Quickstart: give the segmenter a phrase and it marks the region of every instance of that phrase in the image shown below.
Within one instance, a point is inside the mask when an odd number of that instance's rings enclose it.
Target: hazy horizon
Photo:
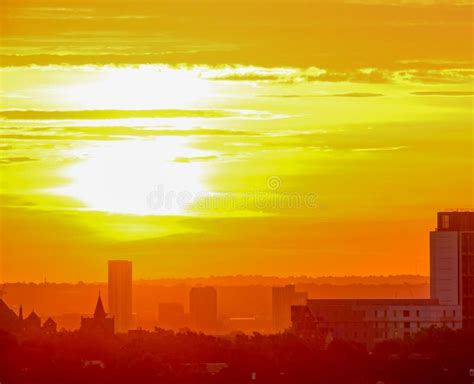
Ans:
[[[319,276],[297,275],[292,276],[254,275],[220,275],[198,276],[185,276],[181,277],[177,276],[160,277],[152,278],[134,278],[133,283],[163,283],[172,284],[184,281],[190,282],[211,281],[235,281],[236,284],[246,283],[253,280],[261,284],[268,282],[275,281],[291,282],[292,281],[321,281],[321,283],[332,281],[331,285],[338,281],[374,280],[373,284],[377,284],[376,280],[391,280],[410,281],[413,279],[424,279],[429,280],[429,275],[415,274],[401,274],[395,275],[323,275]],[[107,284],[107,279],[101,280],[81,280],[69,281],[51,280],[44,278],[41,280],[31,280],[3,281],[0,285],[5,285],[21,283],[24,284],[82,284]]]

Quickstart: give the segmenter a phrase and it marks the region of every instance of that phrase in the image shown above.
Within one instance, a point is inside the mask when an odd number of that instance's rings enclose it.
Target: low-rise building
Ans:
[[[318,332],[326,337],[353,340],[370,345],[383,340],[400,338],[412,335],[424,328],[428,328],[432,326],[447,327],[454,329],[462,329],[462,314],[460,305],[441,305],[437,299],[321,299],[319,300],[308,300],[306,306],[292,306],[292,313],[293,330],[298,333],[307,333]]]

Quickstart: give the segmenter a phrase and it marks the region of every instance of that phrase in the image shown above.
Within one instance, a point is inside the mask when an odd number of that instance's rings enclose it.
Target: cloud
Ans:
[[[351,150],[354,152],[370,152],[389,151],[396,151],[405,149],[409,148],[406,146],[396,146],[392,147],[383,147],[363,148],[357,148]]]
[[[160,129],[132,127],[118,126],[117,127],[109,126],[104,127],[98,126],[53,126],[49,127],[3,127],[0,131],[0,137],[3,142],[9,144],[0,144],[0,150],[7,151],[18,149],[20,144],[27,145],[27,149],[40,148],[44,149],[76,141],[80,142],[91,141],[111,141],[126,140],[140,138],[144,139],[173,136],[178,137],[221,137],[225,136],[230,137],[241,138],[260,137],[261,133],[249,131],[230,129],[194,128],[190,129]],[[176,160],[179,162],[186,162],[186,158]],[[1,163],[10,163],[10,160],[5,160]],[[20,161],[22,159],[12,159]]]
[[[422,96],[452,96],[457,97],[470,96],[474,96],[474,92],[466,91],[422,91],[418,92],[411,92],[411,95]]]
[[[405,64],[389,69],[370,67],[355,68],[342,71],[314,66],[306,68],[291,67],[279,68],[268,68],[253,66],[233,66],[201,68],[203,78],[212,81],[235,81],[291,84],[321,82],[344,83],[384,84],[395,83],[428,83],[455,84],[470,83],[474,78],[474,70],[464,67],[463,61],[446,63],[444,67],[437,63],[432,64],[436,68],[416,68],[416,63],[412,63],[413,68]],[[379,94],[363,93],[349,93],[334,95],[347,97],[354,96],[383,96]],[[324,95],[309,95],[287,94],[281,97],[316,97]]]
[[[0,164],[7,164],[20,163],[27,162],[36,161],[37,159],[29,157],[22,157],[21,156],[17,157],[1,158],[0,159]]]
[[[31,131],[15,128],[16,133],[2,133],[0,136],[2,140],[10,140],[17,141],[21,140],[37,142],[43,141],[68,141],[74,140],[81,141],[100,141],[123,140],[130,138],[146,137],[146,138],[170,136],[190,137],[195,136],[228,136],[243,137],[260,136],[260,134],[249,131],[230,130],[220,129],[188,129],[184,130],[174,129],[137,129],[125,127],[117,127],[117,130],[113,127],[77,127],[57,128],[51,127],[49,133],[43,134],[37,134]],[[15,149],[11,145],[0,146],[0,149],[6,150]]]
[[[380,97],[385,95],[380,93],[360,92],[350,92],[348,93],[324,94],[265,94],[259,95],[259,97],[274,98],[305,98],[328,97],[352,97],[356,98],[358,97],[362,98],[369,97]]]
[[[20,134],[2,134],[0,137],[4,140],[25,140],[38,141],[42,140],[51,141],[55,141],[78,140],[89,140],[93,141],[106,140],[116,140],[118,139],[112,136],[102,135],[71,135],[49,134],[37,134],[24,133]]]
[[[387,83],[392,82],[394,76],[394,72],[375,68],[356,68],[352,70],[342,72],[313,66],[305,68],[291,67],[278,67],[270,68],[254,66],[226,66],[222,68],[218,67],[213,68],[209,66],[208,70],[203,72],[203,79],[214,81],[256,82],[294,84],[295,83],[328,82],[345,82],[368,83]]]
[[[394,82],[416,83],[429,84],[462,84],[471,83],[474,79],[474,69],[456,68],[450,68],[452,69],[420,70],[412,69],[402,70],[394,72],[392,77]]]
[[[326,71],[325,73],[315,76],[306,76],[307,81],[334,82],[342,82],[365,83],[371,83],[378,84],[389,83],[393,81],[394,70],[383,70],[375,68],[368,70],[362,68],[356,69],[348,71]]]
[[[173,161],[180,163],[187,163],[199,161],[206,161],[213,160],[219,158],[216,156],[198,156],[194,157],[178,157]]]
[[[306,82],[310,78],[319,76],[327,72],[322,69],[314,67],[303,68],[293,67],[268,67],[245,65],[227,65],[222,67],[217,66],[213,67],[207,67],[201,68],[201,77],[207,80],[212,81],[250,82],[281,83],[291,83]]]
[[[303,68],[316,66],[342,72],[370,66],[386,69],[405,67],[407,62],[415,69],[419,63],[425,67],[431,62],[448,63],[471,60],[472,4],[466,2],[410,1],[322,1],[284,0],[275,5],[268,1],[234,1],[172,2],[159,0],[151,2],[118,2],[85,0],[80,3],[63,0],[54,1],[36,0],[33,9],[30,2],[6,1],[2,21],[5,26],[2,38],[3,66],[38,64],[89,64],[185,63],[214,65],[237,64],[259,65],[263,67],[286,66]],[[111,34],[123,33],[122,38],[109,38],[103,34]],[[84,35],[92,31],[96,36],[85,42]]]
[[[212,118],[243,117],[262,117],[266,113],[255,111],[237,111],[194,109],[159,109],[157,110],[4,110],[0,111],[0,118],[11,120],[91,120],[114,119],[143,118]]]
[[[234,74],[229,74],[220,76],[212,77],[207,78],[207,80],[222,81],[268,81],[274,82],[287,81],[284,76],[278,75],[253,73],[241,74],[236,73]]]
[[[350,93],[344,93],[327,95],[327,96],[340,97],[353,97],[357,98],[374,97],[380,97],[385,95],[378,93],[368,93],[356,92],[352,92]]]
[[[314,97],[314,95],[310,94],[260,94],[262,95],[258,95],[258,97],[269,98],[307,98]]]
[[[167,136],[259,136],[259,133],[252,131],[229,129],[191,128],[193,129],[167,129],[145,128],[140,128],[120,126],[105,127],[101,126],[97,127],[93,126],[89,127],[85,126],[80,127],[76,126],[69,126],[71,127],[51,128],[52,129],[58,129],[65,132],[75,132],[89,134],[89,133],[116,136],[127,136],[144,137]]]

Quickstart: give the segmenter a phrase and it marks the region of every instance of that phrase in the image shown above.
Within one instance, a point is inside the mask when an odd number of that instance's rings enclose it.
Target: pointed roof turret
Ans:
[[[56,326],[56,323],[50,316],[45,322],[43,325],[44,326]]]
[[[41,319],[39,317],[34,310],[33,309],[29,316],[25,319],[31,321],[37,321]]]
[[[26,329],[36,329],[41,327],[41,320],[34,310],[25,318],[25,319],[23,323]]]
[[[104,309],[103,303],[102,302],[100,292],[99,295],[96,306],[94,314],[94,318],[98,319],[99,318],[106,318],[107,314]]]
[[[0,298],[0,328],[10,331],[16,330],[19,326],[19,323],[18,318],[16,314],[13,310],[9,308],[7,304]]]

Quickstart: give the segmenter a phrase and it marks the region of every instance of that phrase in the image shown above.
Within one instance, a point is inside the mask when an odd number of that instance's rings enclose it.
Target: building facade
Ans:
[[[159,303],[158,316],[160,328],[161,327],[168,329],[178,329],[183,328],[188,325],[188,318],[185,313],[183,305],[181,303],[173,302],[166,303]]]
[[[431,283],[431,297],[439,300],[441,304],[454,304],[462,306],[462,315],[463,327],[467,329],[474,329],[474,212],[466,211],[456,211],[452,212],[439,212],[437,219],[437,229],[430,233],[430,261]]]
[[[192,327],[198,330],[205,331],[211,331],[216,329],[217,325],[217,293],[214,287],[193,287],[190,291],[190,318]]]
[[[297,292],[295,285],[287,285],[280,287],[272,287],[272,322],[274,331],[279,332],[291,327],[291,307],[295,305],[305,305],[308,297],[307,292]]]
[[[309,333],[317,327],[317,331],[330,339],[336,338],[352,340],[371,345],[384,340],[407,337],[423,329],[433,326],[441,327],[445,326],[454,329],[462,329],[462,313],[459,305],[441,305],[437,299],[323,299],[319,300],[308,300],[305,307],[306,312],[301,312],[301,307],[293,307],[293,328],[302,333]]]
[[[132,301],[132,264],[130,261],[120,260],[110,260],[108,263],[108,301],[109,311],[115,320],[115,331],[121,333],[127,333],[133,326]]]

